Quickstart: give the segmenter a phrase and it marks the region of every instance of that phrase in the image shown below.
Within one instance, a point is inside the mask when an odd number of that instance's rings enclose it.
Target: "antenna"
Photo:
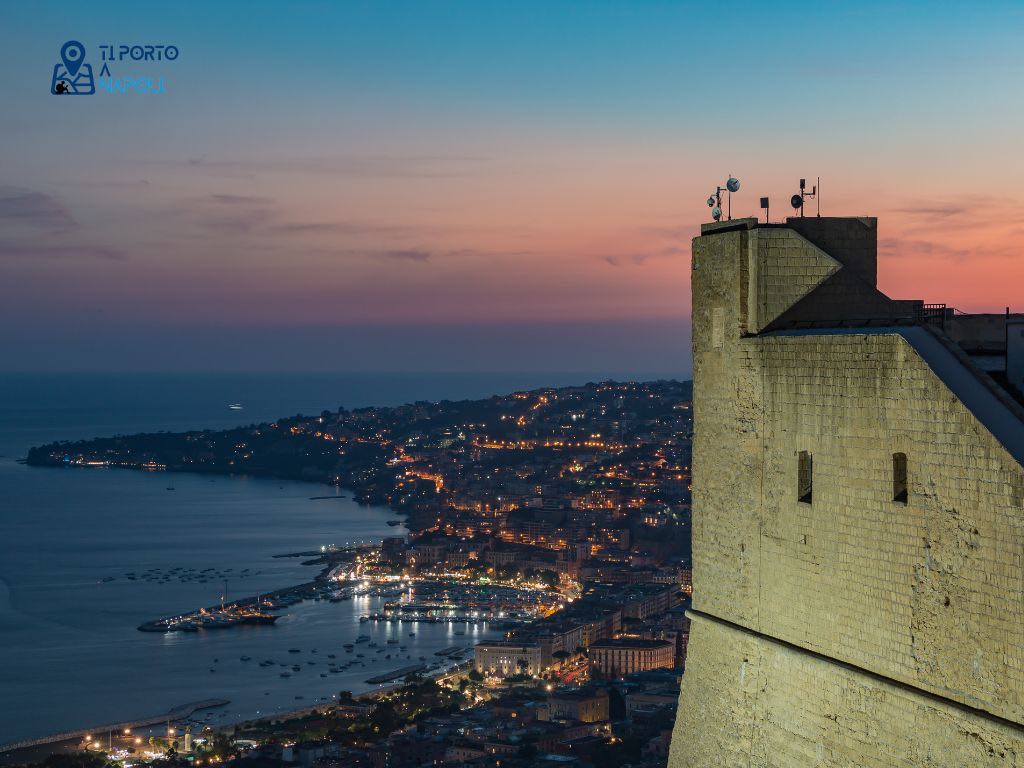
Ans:
[[[712,216],[716,222],[720,220],[722,215],[721,200],[723,190],[728,193],[727,200],[727,220],[731,220],[731,194],[740,190],[740,181],[730,174],[724,186],[716,186],[715,192],[707,198],[707,204],[712,210]]]
[[[739,180],[730,174],[725,186],[728,192],[728,219],[731,220],[731,194],[738,191],[740,188],[740,184]]]
[[[798,180],[800,192],[791,197],[791,206],[800,212],[800,216],[804,217],[804,203],[807,198],[817,199],[818,185],[815,185],[810,192],[806,192],[806,179],[802,178]],[[820,201],[818,204],[818,215],[820,218]],[[820,176],[818,180],[820,183]]]

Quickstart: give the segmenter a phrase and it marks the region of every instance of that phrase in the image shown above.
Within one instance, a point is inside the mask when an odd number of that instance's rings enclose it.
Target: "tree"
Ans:
[[[481,672],[474,668],[468,673],[467,677],[471,680],[475,682],[480,682],[483,680],[483,676]]]
[[[536,578],[550,588],[553,588],[557,586],[559,582],[559,578],[558,574],[550,570],[541,570],[536,572]]]

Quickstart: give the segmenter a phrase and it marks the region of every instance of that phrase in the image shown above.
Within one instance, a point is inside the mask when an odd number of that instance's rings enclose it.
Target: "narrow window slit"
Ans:
[[[806,451],[800,451],[798,455],[798,501],[804,503],[812,504],[813,480],[813,462],[811,454]]]
[[[894,453],[892,458],[893,462],[893,501],[902,504],[907,504],[908,500],[908,479],[907,458],[905,453]]]

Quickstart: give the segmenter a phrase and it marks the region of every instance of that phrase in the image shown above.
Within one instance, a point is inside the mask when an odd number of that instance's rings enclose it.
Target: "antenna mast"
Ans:
[[[817,200],[818,188],[817,183],[810,192],[806,192],[806,179],[802,178],[799,181],[799,186],[800,192],[791,197],[791,206],[800,212],[800,216],[804,217],[804,204],[806,199],[809,198]],[[820,200],[818,203],[818,215],[820,218]],[[820,184],[820,176],[818,181]]]
[[[707,204],[712,210],[712,216],[715,221],[720,221],[722,215],[721,204],[721,193],[726,190],[728,194],[727,201],[727,220],[731,220],[731,194],[739,190],[741,182],[730,174],[726,182],[725,187],[717,186],[715,192],[707,198]]]

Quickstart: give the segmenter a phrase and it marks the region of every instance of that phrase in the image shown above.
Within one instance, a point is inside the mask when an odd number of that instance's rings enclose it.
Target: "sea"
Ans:
[[[429,400],[479,398],[521,389],[578,384],[610,378],[608,373],[380,374],[232,374],[0,374],[0,745],[52,734],[157,715],[187,703],[214,698],[230,700],[228,705],[196,714],[201,722],[219,725],[315,705],[344,690],[359,692],[373,688],[365,679],[410,664],[447,646],[470,645],[491,635],[487,626],[360,624],[359,617],[378,608],[382,599],[366,597],[344,602],[304,602],[285,610],[276,625],[191,633],[142,633],[136,627],[147,620],[229,600],[308,581],[318,570],[296,558],[274,557],[405,533],[390,509],[357,505],[343,488],[242,476],[222,477],[103,468],[36,468],[19,463],[30,447],[48,442],[149,431],[224,428],[333,409]],[[327,674],[330,653],[340,662],[352,657],[341,648],[365,632],[389,651],[365,653],[365,664],[340,674]],[[406,649],[399,654],[384,638],[397,638]]]

